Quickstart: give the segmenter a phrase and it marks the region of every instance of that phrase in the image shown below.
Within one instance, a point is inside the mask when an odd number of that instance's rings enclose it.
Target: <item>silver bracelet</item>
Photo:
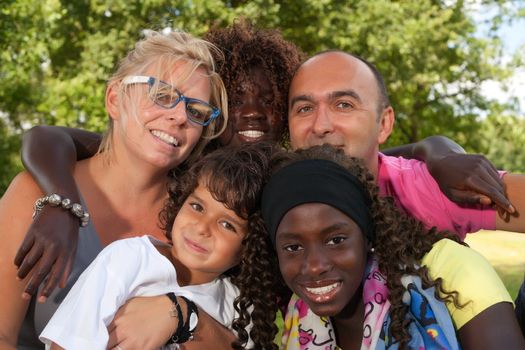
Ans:
[[[62,197],[56,193],[54,194],[47,195],[41,198],[37,199],[34,205],[34,211],[32,216],[33,220],[39,212],[43,209],[46,204],[49,204],[53,207],[60,207],[68,211],[80,220],[80,226],[83,227],[87,226],[89,219],[89,214],[80,204],[76,203],[72,203],[70,199]]]

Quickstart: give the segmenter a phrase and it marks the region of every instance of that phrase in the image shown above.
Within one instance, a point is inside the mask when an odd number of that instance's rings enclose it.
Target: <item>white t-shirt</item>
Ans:
[[[171,262],[156,249],[152,241],[162,243],[149,236],[142,236],[113,242],[105,248],[82,274],[40,335],[40,340],[46,343],[46,349],[53,342],[66,349],[106,350],[109,335],[107,329],[117,311],[128,299],[138,296],[155,296],[173,292],[179,296],[184,296],[193,301],[204,311],[223,325],[231,329],[231,324],[236,316],[233,305],[234,299],[239,295],[239,291],[231,282],[229,278],[219,278],[209,283],[198,285],[178,286],[176,271]]]

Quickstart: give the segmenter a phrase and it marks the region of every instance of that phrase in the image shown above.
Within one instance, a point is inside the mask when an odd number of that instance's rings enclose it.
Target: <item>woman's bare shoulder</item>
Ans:
[[[0,227],[10,228],[7,230],[0,230],[5,232],[9,236],[3,238],[18,236],[15,232],[24,231],[19,234],[23,236],[32,220],[33,209],[35,201],[44,194],[40,189],[29,173],[25,172],[21,172],[13,179],[5,193],[0,199]]]

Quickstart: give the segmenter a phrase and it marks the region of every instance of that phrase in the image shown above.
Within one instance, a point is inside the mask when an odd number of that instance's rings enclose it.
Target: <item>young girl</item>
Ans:
[[[371,174],[367,172],[358,160],[344,156],[343,152],[327,146],[323,146],[297,152],[276,160],[275,170],[263,192],[262,203],[262,214],[278,256],[280,270],[285,282],[295,294],[288,305],[283,336],[283,348],[291,350],[298,349],[398,349],[467,349],[524,349],[525,345],[514,316],[510,296],[489,263],[478,254],[460,243],[457,237],[446,232],[426,231],[422,224],[400,213],[394,206],[392,199],[378,198],[378,189]]]
[[[251,288],[257,275],[257,281],[271,281],[272,277],[260,262],[266,260],[253,253],[264,248],[267,238],[263,226],[250,225],[250,220],[258,214],[261,190],[267,173],[272,147],[260,143],[259,145],[220,149],[201,159],[175,182],[161,216],[170,244],[145,236],[116,241],[103,250],[81,276],[42,333],[40,338],[48,344],[52,342],[66,349],[106,349],[108,341],[108,326],[119,307],[128,299],[137,296],[161,295],[172,292],[177,296],[175,303],[183,303],[182,296],[192,301],[223,325],[238,332],[237,349],[247,345],[249,339],[245,328],[251,323],[258,326],[252,328],[250,334],[260,348],[271,348],[276,331],[273,318],[265,311],[275,305],[275,300],[261,290],[273,287],[269,284],[259,285],[259,289]],[[186,312],[176,314],[178,306],[172,309],[178,323],[173,340],[187,340],[196,326],[196,315],[191,313],[191,301]],[[236,315],[233,306],[238,310],[251,310]],[[116,348],[127,349],[125,341]]]

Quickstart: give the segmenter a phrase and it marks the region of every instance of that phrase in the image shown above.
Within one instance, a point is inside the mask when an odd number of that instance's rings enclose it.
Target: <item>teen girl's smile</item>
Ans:
[[[321,316],[335,316],[344,310],[351,302],[361,298],[361,286],[367,259],[366,239],[355,222],[339,210],[331,206],[320,203],[308,203],[296,206],[287,212],[283,217],[277,229],[276,238],[276,246],[281,272],[286,283],[297,295],[307,303],[314,313]]]
[[[241,85],[242,91],[236,92],[231,98],[229,111],[230,117],[226,130],[219,138],[222,145],[235,145],[265,141],[270,141],[277,142],[280,138],[284,124],[282,116],[276,114],[272,106],[275,97],[270,82],[262,68],[256,67],[250,71],[249,75]]]
[[[308,299],[310,299],[317,303],[321,303],[330,301],[340,290],[342,285],[342,281],[326,280],[321,280],[319,281],[300,283],[299,284],[305,294],[308,295]]]

